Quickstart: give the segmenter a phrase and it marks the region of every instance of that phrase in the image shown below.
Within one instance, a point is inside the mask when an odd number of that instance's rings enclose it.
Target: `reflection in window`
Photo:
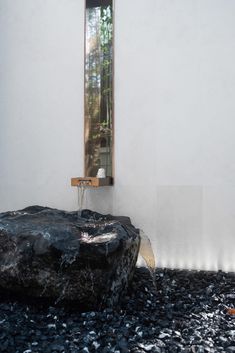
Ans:
[[[112,0],[87,0],[86,5],[86,36],[85,71],[85,176],[96,176],[97,172],[100,167],[105,168],[107,176],[112,176],[112,161],[113,127],[113,15]]]

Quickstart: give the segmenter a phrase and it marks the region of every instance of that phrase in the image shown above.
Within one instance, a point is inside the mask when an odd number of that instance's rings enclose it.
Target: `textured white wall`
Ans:
[[[145,231],[152,239],[159,266],[235,270],[234,252],[235,242],[235,153],[235,123],[233,119],[235,108],[234,92],[235,88],[235,2],[231,0],[116,0],[115,17],[115,187],[90,192],[87,196],[87,206],[99,211],[130,215],[134,223]],[[18,208],[34,203],[68,209],[76,208],[76,191],[69,186],[69,177],[82,174],[83,166],[83,5],[83,0],[0,0],[0,206],[1,210]]]

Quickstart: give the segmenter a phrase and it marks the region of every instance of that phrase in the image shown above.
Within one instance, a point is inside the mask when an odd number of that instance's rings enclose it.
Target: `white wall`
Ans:
[[[135,225],[142,228],[151,237],[157,257],[159,266],[235,270],[234,252],[235,242],[235,178],[234,143],[235,124],[233,120],[235,101],[233,97],[235,86],[235,2],[231,0],[116,0],[115,17],[115,187],[90,192],[87,196],[87,206],[99,211],[130,215]],[[70,177],[83,174],[83,152],[83,0],[0,0],[0,210],[20,208],[29,204],[41,204],[68,209],[76,208],[76,191],[69,186]]]
[[[71,208],[75,206],[76,195],[70,186],[70,176],[83,173],[83,164],[83,45],[84,41],[83,34],[83,1],[69,0],[0,0],[0,210],[21,208],[30,204],[39,204],[57,207]]]

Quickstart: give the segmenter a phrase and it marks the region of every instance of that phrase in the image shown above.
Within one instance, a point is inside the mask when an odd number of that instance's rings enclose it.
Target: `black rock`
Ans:
[[[62,345],[57,344],[53,344],[50,346],[51,350],[58,352],[63,352],[65,349],[66,348]]]
[[[0,352],[9,353],[53,353],[96,353],[148,353],[231,353],[235,352],[234,340],[235,336],[234,322],[235,316],[229,314],[227,309],[235,306],[231,297],[234,293],[235,273],[156,269],[156,287],[153,283],[148,269],[136,267],[134,275],[127,292],[117,306],[99,311],[79,312],[73,305],[61,307],[55,306],[40,306],[37,300],[30,304],[0,296]],[[167,313],[172,307],[172,320],[166,319]],[[156,306],[147,306],[149,300]],[[207,294],[209,288],[213,289],[211,295]],[[97,214],[94,218],[97,222]],[[58,351],[64,347],[64,351]],[[217,301],[212,299],[216,297]]]
[[[19,211],[0,213],[0,289],[16,293],[25,296],[40,298],[52,298],[58,302],[63,300],[68,301],[76,301],[84,309],[99,309],[105,306],[112,306],[118,302],[120,295],[124,293],[133,274],[138,254],[140,239],[139,232],[131,223],[128,217],[114,217],[110,215],[104,216],[86,209],[79,215],[75,212],[67,212],[40,206],[32,206]]]

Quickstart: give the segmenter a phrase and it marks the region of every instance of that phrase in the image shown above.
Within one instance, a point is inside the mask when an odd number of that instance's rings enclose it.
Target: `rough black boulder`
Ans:
[[[139,232],[131,223],[129,217],[116,217],[109,215],[105,216],[89,210],[83,210],[80,215],[76,212],[69,212],[38,206],[32,206],[19,211],[0,213],[0,289],[31,297],[42,298],[51,298],[57,302],[62,301],[75,301],[88,310],[95,308],[100,309],[106,306],[112,306],[117,303],[121,295],[125,290],[133,274],[138,254],[140,242]]]

